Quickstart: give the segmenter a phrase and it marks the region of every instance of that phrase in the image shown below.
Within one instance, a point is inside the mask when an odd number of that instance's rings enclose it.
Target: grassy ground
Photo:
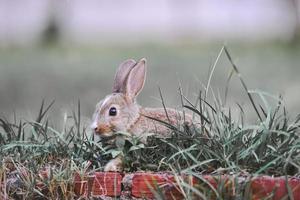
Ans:
[[[8,180],[8,189],[2,191],[2,196],[8,195],[12,197],[23,195],[27,198],[42,196],[42,192],[35,187],[41,180],[49,189],[53,198],[71,195],[64,190],[71,181],[72,174],[76,172],[83,173],[87,171],[101,170],[107,161],[121,153],[125,155],[125,171],[148,170],[156,171],[165,170],[189,174],[227,174],[258,175],[263,174],[279,176],[284,175],[299,176],[300,166],[300,117],[289,117],[281,97],[257,90],[255,91],[248,90],[247,80],[248,76],[241,77],[240,69],[227,51],[223,49],[218,56],[214,55],[213,63],[206,79],[211,81],[210,77],[214,77],[215,69],[220,66],[217,61],[223,58],[233,76],[226,76],[225,80],[235,80],[241,89],[239,95],[247,97],[247,105],[252,111],[253,115],[249,121],[248,114],[238,102],[233,109],[225,104],[226,99],[209,81],[205,82],[206,90],[196,90],[194,99],[190,100],[182,93],[177,93],[181,109],[192,112],[201,122],[202,128],[180,126],[172,126],[165,122],[157,121],[163,123],[173,131],[173,137],[161,139],[149,137],[149,143],[145,146],[136,137],[123,137],[121,132],[115,145],[105,145],[95,139],[88,128],[88,124],[82,119],[81,104],[78,103],[75,109],[67,114],[63,119],[52,115],[63,123],[61,127],[47,119],[47,113],[56,107],[49,103],[43,103],[33,120],[16,117],[15,119],[0,118],[0,140],[1,144],[0,151],[1,164],[0,173],[2,180]],[[41,170],[48,170],[52,175],[46,179],[41,177],[37,172]],[[234,108],[238,110],[236,117],[233,117]],[[236,196],[244,196],[243,191]],[[87,70],[81,68],[82,72]],[[232,97],[229,93],[227,97]],[[16,174],[16,178],[11,174]]]

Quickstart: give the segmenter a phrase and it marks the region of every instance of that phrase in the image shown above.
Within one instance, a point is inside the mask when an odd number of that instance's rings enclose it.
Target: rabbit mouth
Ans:
[[[100,136],[101,140],[102,143],[112,145],[110,144],[114,144],[116,136],[114,133],[116,132],[114,127],[103,125],[95,129],[95,133]]]

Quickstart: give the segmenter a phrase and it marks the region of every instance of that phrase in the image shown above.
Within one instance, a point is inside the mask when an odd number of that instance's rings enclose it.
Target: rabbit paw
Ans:
[[[111,160],[105,165],[104,170],[106,172],[122,172],[123,170],[123,161],[121,157],[117,157],[117,158]]]

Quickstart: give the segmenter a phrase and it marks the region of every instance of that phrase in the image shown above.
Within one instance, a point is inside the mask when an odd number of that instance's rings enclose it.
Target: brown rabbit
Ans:
[[[157,122],[146,117],[150,117],[162,120],[175,125],[179,122],[183,122],[183,117],[181,113],[173,109],[167,108],[166,111],[162,108],[144,108],[137,104],[136,98],[144,86],[146,75],[146,60],[144,58],[137,62],[131,59],[124,61],[119,67],[115,76],[112,94],[108,95],[101,101],[97,105],[93,118],[93,122],[91,126],[94,131],[102,137],[111,137],[115,133],[120,131],[129,133],[133,135],[141,137],[145,143],[147,139],[142,137],[144,133],[154,133],[159,137],[165,137],[169,136],[171,132],[169,128]],[[122,171],[122,157],[120,156],[108,162],[104,169],[106,171]],[[191,123],[192,117],[186,114],[184,117],[186,123]]]

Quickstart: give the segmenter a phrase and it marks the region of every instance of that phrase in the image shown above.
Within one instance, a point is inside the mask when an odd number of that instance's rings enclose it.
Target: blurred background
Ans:
[[[89,120],[97,102],[111,92],[112,83],[116,67],[124,60],[130,58],[138,59],[145,57],[148,61],[148,71],[146,85],[138,100],[144,106],[161,106],[158,87],[162,89],[167,106],[176,107],[181,105],[178,90],[180,85],[188,98],[194,101],[199,92],[208,81],[209,73],[223,44],[227,46],[249,89],[266,91],[275,96],[283,95],[289,114],[294,115],[299,114],[300,88],[300,1],[296,0],[248,0],[228,0],[224,1],[212,0],[191,0],[187,1],[173,0],[131,0],[123,1],[85,0],[0,0],[0,115],[9,118],[15,113],[19,116],[35,118],[43,99],[48,103],[55,99],[55,105],[51,112],[58,119],[66,113],[74,109],[80,99],[82,116]],[[229,92],[226,105],[235,109],[237,102],[241,104],[250,120],[254,114],[246,94],[236,76],[229,82]],[[226,56],[222,53],[211,81],[211,86],[215,93],[224,99],[224,94],[226,82],[232,68]]]

